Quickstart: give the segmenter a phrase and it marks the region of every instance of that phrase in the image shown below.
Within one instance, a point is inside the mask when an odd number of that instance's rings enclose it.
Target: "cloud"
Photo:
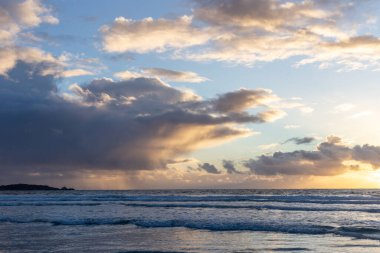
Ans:
[[[118,72],[114,74],[117,77],[122,79],[126,79],[142,77],[154,77],[162,79],[169,82],[179,82],[198,83],[203,82],[209,80],[205,77],[199,76],[197,73],[188,71],[176,71],[167,69],[159,68],[144,68],[143,70],[139,72],[133,71],[129,71],[129,70]]]
[[[207,32],[207,30],[199,29],[192,26],[192,18],[188,16],[184,16],[174,20],[146,18],[141,20],[133,20],[122,17],[116,18],[112,24],[103,26],[100,30],[103,38],[103,49],[108,52],[116,52],[120,53],[127,52],[145,53],[153,51],[162,52],[171,49],[183,48],[203,44],[207,42],[212,35]]]
[[[30,47],[10,46],[6,47],[0,48],[0,56],[2,60],[2,63],[0,67],[0,75],[7,76],[8,72],[14,68],[18,62],[22,62],[33,65],[38,64],[45,67],[38,69],[40,75],[53,75],[56,77],[61,77],[66,78],[75,76],[90,75],[95,74],[88,69],[96,70],[100,68],[98,62],[86,62],[86,59],[80,59],[71,55],[63,54],[58,57],[55,56],[38,48]]]
[[[317,64],[319,68],[335,67],[339,71],[366,69],[378,70],[380,66],[379,47],[379,38],[373,35],[361,34],[362,27],[373,24],[354,14],[369,12],[360,1],[351,2],[337,1],[301,1],[259,0],[254,1],[244,0],[211,0],[209,1],[193,1],[192,15],[179,17],[175,19],[157,19],[147,18],[140,20],[132,20],[122,17],[116,18],[114,22],[101,28],[103,49],[108,52],[121,53],[130,52],[134,53],[169,52],[170,57],[198,61],[221,61],[247,65],[251,66],[259,62],[269,62],[288,59],[297,56],[294,66],[298,67],[307,64]]]
[[[213,165],[208,163],[203,163],[205,164],[199,164],[199,168],[202,170],[206,171],[207,173],[214,174],[218,174],[222,173]]]
[[[270,144],[260,145],[259,147],[260,149],[267,150],[272,149],[278,146],[280,144],[278,143],[272,143]]]
[[[380,167],[380,147],[367,144],[361,146],[357,145],[352,148],[352,159],[354,160],[363,162],[371,164],[374,168],[376,168]]]
[[[312,20],[317,20],[326,19],[338,15],[333,11],[329,11],[318,5],[313,1],[295,2],[289,2],[285,3],[272,0],[258,0],[254,1],[244,0],[225,1],[212,0],[210,1],[195,1],[197,7],[194,12],[194,16],[198,19],[210,24],[221,26],[227,25],[233,27],[257,27],[269,31],[280,29],[288,29],[293,26],[297,26],[297,23],[306,23]]]
[[[1,174],[5,177],[7,173],[14,170],[44,174],[49,173],[65,173],[90,170],[122,170],[126,171],[163,169],[175,159],[196,150],[252,134],[252,130],[242,127],[243,123],[265,123],[267,118],[261,116],[260,110],[255,114],[251,114],[241,109],[221,112],[215,106],[215,99],[204,100],[193,92],[174,88],[156,78],[139,78],[120,81],[114,81],[110,79],[96,79],[84,85],[73,84],[70,88],[70,92],[62,93],[57,88],[55,75],[46,73],[46,63],[31,63],[18,61],[13,69],[8,71],[7,76],[0,76],[0,154]],[[254,94],[261,91],[246,90]],[[255,107],[254,102],[249,105]]]
[[[71,70],[66,70],[61,73],[60,76],[63,77],[67,78],[68,77],[80,76],[87,75],[91,75],[95,74],[90,71],[82,69],[69,69]]]
[[[223,112],[238,112],[246,110],[247,108],[254,107],[267,104],[274,101],[280,99],[276,95],[272,94],[271,90],[264,89],[250,90],[244,89],[240,89],[240,90],[232,92],[227,93],[222,95],[214,102],[216,110]]]
[[[337,62],[341,67],[337,71],[345,71],[369,69],[378,70],[380,67],[380,57],[378,56],[380,51],[380,39],[372,35],[366,35],[364,36],[359,35],[341,39],[334,41],[321,42],[318,47],[314,48],[315,55],[311,54],[307,58],[300,61],[298,65],[317,63],[322,63],[319,68],[324,68],[336,65]]]
[[[356,107],[354,104],[348,103],[343,103],[345,104],[340,104],[334,107],[333,113],[337,113],[346,112],[351,110]]]
[[[142,77],[143,75],[142,73],[133,71],[126,70],[124,71],[117,72],[113,75],[118,78],[127,80],[128,79],[132,79]]]
[[[53,75],[57,77],[70,77],[82,75],[87,75],[94,74],[88,69],[97,67],[95,63],[89,64],[84,64],[83,59],[64,53],[59,56],[55,56],[36,47],[26,47],[24,42],[26,37],[37,40],[40,39],[34,33],[29,30],[43,23],[54,24],[60,23],[58,19],[52,15],[52,10],[37,0],[19,0],[15,1],[5,0],[0,2],[0,57],[2,61],[0,68],[0,75],[7,76],[8,71],[12,70],[16,66],[17,62],[22,62],[30,64],[40,64],[45,66],[39,69],[41,75]]]
[[[285,125],[284,128],[287,129],[296,129],[300,127],[299,125],[289,124],[287,125]]]
[[[183,82],[198,83],[203,82],[208,80],[207,78],[200,76],[196,73],[188,71],[177,71],[160,68],[145,68],[143,71],[144,74],[151,76],[155,76],[171,82]]]
[[[349,115],[349,119],[356,119],[360,118],[367,117],[373,114],[373,112],[371,111],[361,111],[363,112],[359,112],[354,114],[350,116]]]
[[[283,144],[290,142],[292,142],[296,144],[296,145],[309,144],[316,140],[315,139],[314,137],[305,137],[301,138],[296,137],[292,138],[291,138],[285,141]]]
[[[202,51],[188,51],[183,55],[187,58],[200,61],[207,61],[211,60],[232,62],[249,65],[259,62],[268,62],[287,59],[296,55],[307,59],[299,64],[311,63],[310,58],[321,63],[326,61],[317,60],[317,57],[325,51],[321,45],[325,42],[333,40],[337,41],[348,38],[353,34],[353,29],[344,28],[340,26],[342,19],[347,18],[345,14],[352,6],[339,2],[315,1],[287,2],[272,0],[267,1],[228,0],[224,1],[195,1],[194,20],[199,20],[219,31],[221,35],[215,40],[213,45]],[[333,59],[326,60],[331,64]]]
[[[272,109],[259,113],[258,116],[265,122],[272,122],[282,118],[285,116],[286,116],[286,112],[285,112],[281,110],[276,109]]]
[[[26,63],[33,64],[40,63],[45,65],[45,69],[39,71],[46,73],[56,72],[63,66],[59,60],[49,53],[47,53],[37,48],[33,48],[19,47],[13,46],[15,47],[0,47],[0,54],[2,61],[0,68],[0,75],[4,75],[15,66],[18,61],[22,61]]]
[[[12,69],[18,60],[30,63],[43,62],[50,65],[57,61],[52,55],[37,48],[28,48],[17,45],[17,39],[21,32],[26,29],[35,27],[43,23],[47,23],[54,24],[58,23],[58,19],[57,19],[51,15],[51,10],[47,7],[41,4],[40,1],[34,0],[15,1],[9,0],[0,1],[0,56],[2,60],[2,63],[0,67],[0,75],[5,75],[8,70]]]
[[[297,55],[302,59],[295,66],[316,63],[322,68],[339,66],[339,71],[370,68],[379,69],[378,45],[379,40],[376,36],[358,34],[358,28],[364,21],[352,19],[353,13],[362,11],[360,2],[324,1],[293,1],[287,2],[272,0],[260,0],[256,1],[238,0],[212,1],[195,1],[194,20],[202,21],[225,35],[214,40],[214,44],[201,51],[189,51],[183,55],[190,59],[201,61],[207,61],[211,60],[232,62],[251,65],[257,62],[268,62],[290,58]]]
[[[223,160],[223,166],[226,170],[227,174],[243,174],[249,176],[273,178],[280,176],[337,176],[352,171],[375,169],[380,169],[380,146],[369,145],[369,144],[350,146],[346,145],[338,136],[329,136],[326,141],[319,144],[316,150],[299,150],[288,152],[275,152],[271,155],[261,155],[254,159],[249,159],[241,162],[243,166],[249,169],[249,172],[242,172],[237,170],[234,165],[234,161]],[[221,173],[214,165],[207,163],[201,168],[210,173]]]
[[[223,160],[223,166],[226,170],[228,175],[229,174],[242,174],[244,173],[240,171],[236,169],[236,168],[233,161],[225,160]]]
[[[305,175],[328,176],[332,176],[342,174],[351,170],[359,170],[363,168],[365,163],[375,169],[380,168],[380,147],[366,144],[362,146],[358,145],[350,147],[342,143],[341,139],[332,135],[324,142],[320,143],[315,151],[300,150],[289,152],[276,152],[271,155],[261,155],[255,159],[251,159],[244,162],[244,166],[250,169],[253,174],[269,176],[280,175]]]
[[[56,24],[60,21],[51,14],[51,9],[41,4],[41,2],[37,0],[26,0],[22,1],[6,0],[2,0],[0,3],[0,41],[3,45],[11,43],[16,39],[16,35],[21,31],[25,29],[38,26],[42,23]]]

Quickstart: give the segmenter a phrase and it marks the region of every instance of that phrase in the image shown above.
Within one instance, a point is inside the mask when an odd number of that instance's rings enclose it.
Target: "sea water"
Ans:
[[[145,252],[376,252],[380,252],[380,190],[164,190],[153,191],[56,191],[0,192],[0,252]]]

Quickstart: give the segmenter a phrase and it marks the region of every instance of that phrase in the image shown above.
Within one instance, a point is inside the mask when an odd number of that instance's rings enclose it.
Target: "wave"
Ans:
[[[103,204],[101,203],[71,203],[53,202],[30,202],[19,202],[1,203],[0,201],[0,206],[6,207],[7,206],[98,206]]]
[[[97,218],[93,219],[91,218],[81,219],[64,219],[66,220],[58,219],[26,219],[4,218],[0,218],[0,222],[5,223],[20,223],[18,224],[27,223],[48,223],[52,225],[64,225],[68,226],[83,225],[87,226],[94,225],[121,225],[134,224],[130,221],[132,220],[120,219]]]
[[[302,247],[291,247],[283,248],[285,247],[282,247],[278,248],[263,248],[259,250],[267,252],[274,252],[272,251],[279,252],[287,252],[306,251],[310,251],[310,249]],[[117,252],[120,253],[188,253],[188,251],[184,252],[172,251],[149,251],[143,250],[141,251],[137,250],[133,250],[131,251],[127,251]]]
[[[189,253],[186,251],[187,252],[171,251],[159,251],[153,250],[155,251],[138,250],[134,250],[130,251],[126,251],[118,252],[119,253]]]
[[[362,208],[356,209],[350,208],[328,207],[316,207],[294,206],[287,206],[265,205],[235,205],[227,204],[229,205],[201,204],[194,204],[180,203],[172,204],[164,203],[166,204],[158,203],[128,203],[124,206],[139,207],[146,207],[150,208],[150,207],[154,208],[158,207],[167,208],[204,208],[227,209],[242,209],[265,210],[272,210],[295,211],[314,211],[318,212],[322,211],[323,212],[361,212],[376,213],[380,213],[380,208]]]
[[[365,205],[380,205],[380,198],[371,196],[352,196],[312,195],[292,195],[288,196],[284,195],[206,195],[202,196],[184,195],[132,195],[118,194],[93,195],[89,194],[87,195],[81,194],[77,195],[51,196],[42,195],[33,196],[29,195],[13,195],[9,196],[5,195],[0,195],[0,202],[49,202],[132,202],[267,202],[290,203],[330,204]]]
[[[109,219],[103,218],[85,219],[67,219],[63,220],[57,219],[38,219],[28,220],[4,218],[0,218],[0,222],[7,223],[48,223],[57,226],[68,226],[79,225],[84,226],[107,225],[132,225],[144,228],[169,228],[180,227],[198,230],[219,231],[243,231],[266,232],[315,235],[332,234],[360,239],[365,239],[380,240],[380,229],[376,227],[339,227],[318,225],[293,223],[282,224],[259,222],[243,222],[236,221],[212,222],[209,220],[154,220],[132,220],[119,218]]]
[[[219,204],[197,203],[116,203],[111,202],[101,203],[94,202],[90,203],[83,203],[77,202],[73,203],[61,202],[9,202],[1,203],[0,201],[0,207],[7,207],[30,206],[38,206],[42,207],[47,206],[98,206],[106,204],[116,204],[123,205],[129,207],[163,208],[195,208],[228,209],[235,209],[258,210],[271,210],[292,211],[315,212],[357,212],[376,213],[380,213],[380,208],[350,208],[338,207],[316,206],[292,206],[270,205],[249,205]]]

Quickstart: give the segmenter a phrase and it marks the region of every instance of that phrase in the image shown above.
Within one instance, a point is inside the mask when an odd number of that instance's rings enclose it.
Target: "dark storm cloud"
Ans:
[[[380,147],[366,144],[362,146],[357,145],[353,147],[352,152],[353,152],[352,156],[354,160],[356,160],[368,162],[372,164],[373,166],[380,167]]]
[[[223,160],[223,166],[227,171],[228,174],[242,174],[242,172],[238,171],[235,166],[233,161],[225,160]]]
[[[236,126],[243,123],[260,123],[268,121],[273,113],[270,109],[253,115],[243,110],[261,105],[256,96],[267,98],[276,97],[263,90],[241,90],[220,95],[217,99],[203,100],[192,92],[179,90],[153,78],[139,78],[116,82],[109,79],[97,79],[83,86],[71,85],[72,93],[66,94],[59,93],[54,76],[41,74],[46,67],[46,63],[33,64],[19,63],[5,76],[0,76],[0,169],[3,177],[30,172],[32,176],[66,173],[72,173],[79,170],[144,170],[164,168],[176,158],[200,148],[250,134],[249,130]],[[360,164],[348,164],[343,162],[350,160],[370,164],[374,169],[380,166],[380,147],[366,144],[351,147],[343,144],[338,137],[329,137],[327,141],[320,143],[315,151],[301,150],[290,152],[276,152],[272,155],[264,155],[246,161],[242,164],[250,169],[251,173],[259,175],[337,175],[347,171],[360,169]],[[229,104],[228,97],[235,101],[234,94],[252,94],[245,100],[249,102],[234,106]],[[223,166],[229,174],[241,174],[231,161],[223,161]],[[198,167],[207,172],[217,174],[222,173],[214,165],[206,163]],[[311,137],[289,139],[299,145],[313,141]]]
[[[292,138],[291,138],[285,141],[283,144],[290,142],[292,142],[296,144],[296,145],[309,144],[316,140],[315,139],[314,137],[304,137],[302,138],[296,137]]]
[[[205,171],[211,174],[220,174],[221,172],[213,165],[209,163],[205,163],[203,164],[199,164],[199,167],[200,169]]]
[[[255,159],[251,159],[245,162],[244,165],[251,170],[252,173],[260,175],[312,175],[325,176],[341,174],[351,169],[355,170],[360,169],[360,163],[365,163],[369,164],[376,170],[380,165],[380,147],[376,146],[371,146],[367,144],[361,146],[357,145],[353,147],[349,147],[341,142],[340,138],[331,136],[327,140],[327,141],[320,143],[315,151],[298,150],[291,152],[276,152],[272,155],[262,155]],[[353,161],[359,162],[354,164],[345,164],[344,161]]]
[[[192,92],[176,89],[154,78],[139,78],[116,82],[109,79],[99,79],[82,86],[74,85],[70,87],[71,93],[62,93],[58,91],[55,78],[49,74],[41,75],[46,66],[42,63],[36,64],[28,64],[20,62],[5,76],[0,76],[0,162],[2,175],[11,170],[45,173],[49,171],[54,173],[91,169],[139,170],[165,168],[168,163],[179,156],[200,148],[250,134],[249,130],[237,127],[238,123],[255,122],[259,123],[267,121],[267,110],[253,115],[243,111],[219,113],[214,104],[214,100],[203,100]]]

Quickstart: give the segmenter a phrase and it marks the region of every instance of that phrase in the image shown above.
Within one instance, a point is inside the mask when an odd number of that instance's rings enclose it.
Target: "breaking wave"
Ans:
[[[294,224],[290,223],[284,224],[269,223],[263,222],[233,222],[235,221],[211,222],[208,220],[176,220],[178,219],[157,221],[158,220],[133,220],[118,218],[120,219],[108,219],[104,218],[94,219],[35,219],[29,220],[0,218],[0,222],[5,223],[49,223],[56,226],[79,226],[114,225],[132,225],[144,228],[170,228],[177,227],[214,231],[247,231],[285,233],[296,234],[305,234],[312,235],[331,234],[343,236],[347,236],[360,239],[367,239],[380,240],[380,229],[373,227],[339,227],[308,224]]]

